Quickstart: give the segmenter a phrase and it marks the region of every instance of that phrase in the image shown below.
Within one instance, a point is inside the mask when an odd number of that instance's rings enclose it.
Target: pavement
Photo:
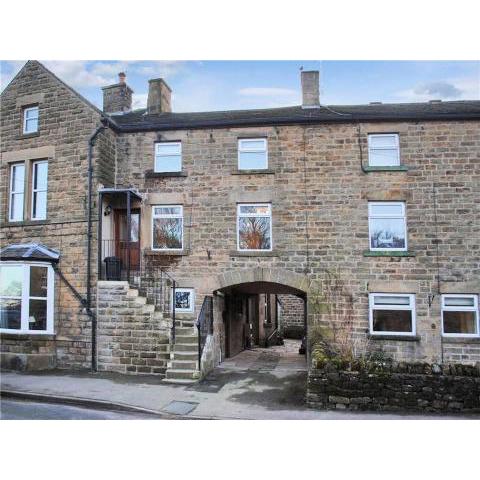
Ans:
[[[458,419],[459,417],[434,415],[403,415],[399,414],[311,410],[305,404],[305,392],[307,373],[305,357],[298,354],[298,345],[293,341],[281,346],[262,349],[247,350],[224,362],[202,381],[192,385],[178,385],[165,383],[155,376],[131,376],[112,373],[98,373],[55,371],[33,373],[1,372],[1,392],[4,400],[28,400],[39,403],[56,403],[87,408],[147,415],[151,418],[182,419],[253,419],[274,420],[293,419],[297,420],[370,419]]]

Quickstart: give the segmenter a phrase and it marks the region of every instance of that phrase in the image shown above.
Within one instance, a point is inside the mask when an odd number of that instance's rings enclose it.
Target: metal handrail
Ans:
[[[213,334],[213,296],[205,296],[201,309],[197,318],[196,324],[198,332],[198,366],[199,372],[201,369],[201,359],[206,340],[209,334]]]

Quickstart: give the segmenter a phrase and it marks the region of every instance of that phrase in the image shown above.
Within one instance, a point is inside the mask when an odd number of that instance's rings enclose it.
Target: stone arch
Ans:
[[[233,286],[243,284],[259,282],[266,283],[273,283],[286,286],[308,295],[310,288],[310,282],[307,276],[281,268],[271,267],[255,267],[257,268],[232,270],[219,275],[217,278],[217,286],[216,291]]]

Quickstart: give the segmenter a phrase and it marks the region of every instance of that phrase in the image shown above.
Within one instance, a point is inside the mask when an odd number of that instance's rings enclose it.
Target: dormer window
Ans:
[[[368,134],[368,158],[369,166],[377,167],[390,166],[400,166],[399,138],[399,134]]]
[[[34,106],[32,107],[28,107],[23,110],[23,134],[29,134],[38,132],[39,110],[39,106]]]
[[[154,172],[158,173],[167,172],[182,172],[182,153],[181,142],[157,142],[155,145],[155,159]]]
[[[238,170],[262,170],[268,168],[268,162],[267,139],[263,138],[250,138],[246,139],[239,139],[238,144]]]

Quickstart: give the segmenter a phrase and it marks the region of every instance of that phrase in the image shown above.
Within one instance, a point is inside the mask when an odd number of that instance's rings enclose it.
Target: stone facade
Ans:
[[[69,282],[84,296],[86,290],[87,150],[89,137],[100,123],[101,112],[82,98],[37,62],[29,62],[1,94],[1,107],[0,148],[1,154],[0,177],[0,240],[2,247],[7,244],[37,242],[58,250],[61,254],[59,267]],[[12,357],[28,358],[28,369],[38,368],[52,367],[76,369],[90,367],[91,327],[90,317],[84,313],[81,305],[66,285],[56,275],[55,282],[55,304],[54,321],[55,335],[19,335],[8,333],[1,333],[2,358],[10,365]],[[8,222],[10,166],[13,162],[25,162],[27,177],[31,177],[31,161],[48,158],[47,220],[30,220],[29,204],[30,179],[27,178],[25,207],[26,214],[23,222]],[[100,137],[95,148],[94,192],[100,183],[108,186],[112,185],[114,178],[114,134],[110,132]],[[39,105],[39,132],[31,135],[22,135],[22,108],[32,104]],[[96,250],[94,246],[92,265],[92,285],[95,292],[96,272]],[[42,357],[49,356],[48,362]],[[96,236],[96,225],[93,231]]]
[[[480,361],[480,345],[477,339],[441,339],[440,291],[480,294],[480,121],[423,120],[382,122],[346,122],[254,127],[204,128],[127,133],[110,128],[99,135],[94,154],[94,192],[101,186],[133,188],[142,196],[140,246],[145,263],[166,268],[178,282],[177,286],[195,289],[195,312],[182,314],[186,320],[195,320],[205,296],[243,282],[267,282],[288,286],[308,296],[308,331],[332,318],[316,308],[314,300],[322,281],[332,273],[341,280],[343,292],[352,300],[353,334],[361,349],[378,348],[399,361],[474,363]],[[84,100],[36,62],[30,62],[2,94],[0,202],[1,242],[6,243],[38,241],[61,251],[60,269],[82,296],[85,292],[86,258],[86,197],[88,137],[100,123],[101,112]],[[2,333],[2,350],[8,353],[28,354],[49,353],[59,368],[84,368],[90,366],[91,322],[67,287],[57,277],[55,285],[55,337],[39,339],[31,335],[18,338]],[[9,164],[13,161],[49,158],[48,220],[12,224],[7,221]],[[406,202],[409,256],[368,256],[368,201],[398,200]],[[368,339],[368,292],[416,294],[416,338]],[[272,203],[273,250],[269,252],[238,252],[236,242],[236,207],[239,202]],[[151,206],[166,204],[184,205],[184,249],[180,252],[152,252],[151,237]],[[388,171],[363,171],[360,165],[367,157],[367,134],[398,132],[403,169]],[[238,171],[238,138],[263,136],[268,142],[268,171]],[[177,175],[153,174],[155,141],[182,141],[182,172]],[[35,135],[26,137],[20,134],[22,102],[40,104],[40,131]],[[225,333],[221,310],[216,310],[213,349],[216,363],[224,357]],[[92,284],[95,293],[98,207],[94,201]]]
[[[135,185],[144,198],[142,213],[142,245],[150,261],[169,267],[182,286],[196,288],[197,312],[205,295],[218,288],[218,276],[227,273],[238,274],[258,268],[290,272],[305,276],[310,298],[315,294],[314,282],[322,280],[327,272],[333,272],[342,279],[344,289],[353,298],[353,322],[354,334],[362,348],[380,348],[397,360],[441,362],[443,356],[463,348],[452,361],[474,363],[480,360],[476,340],[465,339],[451,347],[450,340],[441,337],[440,296],[437,291],[439,274],[441,292],[480,293],[480,239],[480,123],[476,121],[419,121],[412,122],[365,123],[358,125],[349,123],[255,128],[226,128],[120,134],[117,142],[118,182],[122,185]],[[368,329],[368,292],[416,293],[416,336],[412,341],[396,338],[369,339],[366,333]],[[409,256],[374,257],[363,254],[368,248],[368,200],[376,201],[393,200],[406,201]],[[272,202],[273,251],[268,254],[236,252],[236,205],[240,202]],[[185,251],[169,256],[151,251],[151,206],[158,204],[182,204],[184,208]],[[399,132],[401,161],[409,170],[362,172],[359,159],[367,154],[367,134],[374,132]],[[267,137],[269,152],[269,172],[244,174],[237,170],[237,147],[238,137]],[[183,176],[151,175],[154,159],[154,142],[180,139],[182,146]],[[316,311],[310,302],[308,316],[309,328],[328,317]]]
[[[410,411],[456,413],[480,413],[480,370],[476,367],[446,365],[442,366],[426,364],[400,364],[395,366],[370,371],[366,370],[357,371],[339,370],[331,366],[320,369],[313,369],[309,372],[307,386],[307,404],[312,408],[368,411]]]

